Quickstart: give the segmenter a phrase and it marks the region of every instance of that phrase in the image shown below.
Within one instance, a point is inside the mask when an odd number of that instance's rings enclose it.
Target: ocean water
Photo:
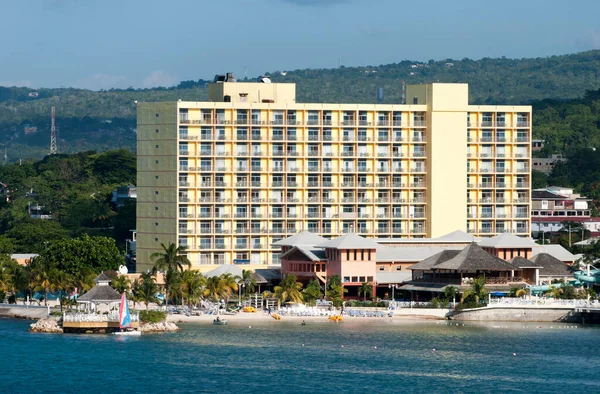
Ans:
[[[426,322],[350,319],[338,324],[325,321],[309,321],[306,326],[284,321],[254,324],[230,323],[227,327],[208,324],[185,324],[179,333],[144,335],[136,338],[99,335],[32,334],[27,332],[29,321],[0,319],[0,393],[192,393],[207,392],[244,393],[376,393],[409,392],[434,393],[491,393],[518,392],[539,393],[600,392],[600,328],[549,323],[528,325],[503,323],[452,325],[447,322]]]

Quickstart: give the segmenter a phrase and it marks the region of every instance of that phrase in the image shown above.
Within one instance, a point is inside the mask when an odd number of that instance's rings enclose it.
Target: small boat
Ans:
[[[141,336],[141,332],[136,330],[132,330],[134,331],[122,331],[114,332],[113,335],[126,336]]]
[[[223,319],[216,318],[218,319],[214,319],[213,322],[214,325],[227,325],[229,320]]]
[[[132,328],[131,327],[131,318],[126,297],[126,293],[124,291],[121,298],[121,303],[119,309],[119,323],[120,331],[113,332],[114,335],[127,336],[140,336],[141,332]]]

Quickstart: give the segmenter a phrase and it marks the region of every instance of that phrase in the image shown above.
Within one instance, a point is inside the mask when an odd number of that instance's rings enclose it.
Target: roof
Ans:
[[[113,280],[103,272],[97,276],[94,280],[94,282],[98,284],[100,282],[109,282]]]
[[[541,245],[537,248],[533,248],[532,254],[535,255],[542,253],[546,253],[564,262],[572,262],[577,260],[577,257],[570,252],[561,245],[557,244],[548,244],[546,245]]]
[[[419,262],[445,250],[461,250],[465,247],[461,245],[462,246],[424,246],[402,247],[381,247],[377,249],[376,258],[376,262]]]
[[[331,240],[322,243],[317,245],[320,248],[343,249],[374,249],[382,247],[376,242],[372,239],[368,239],[361,236],[355,233],[346,233],[346,234]]]
[[[379,243],[386,244],[415,244],[438,243],[467,243],[476,242],[481,239],[472,235],[460,230],[455,231],[437,238],[375,238],[374,240]]]
[[[455,257],[434,266],[432,269],[447,269],[471,272],[481,270],[505,271],[514,270],[514,266],[507,262],[487,252],[475,243],[471,243],[471,244],[458,253]]]
[[[479,244],[481,247],[504,248],[530,248],[538,245],[530,238],[520,237],[507,233],[503,233],[490,238],[485,238],[480,241]]]
[[[547,253],[540,253],[530,258],[530,260],[536,263],[541,267],[539,273],[540,275],[547,276],[572,276],[572,272],[569,266],[560,260]]]
[[[412,273],[409,271],[382,271],[376,273],[376,280],[378,285],[394,284],[403,283],[412,280]]]
[[[101,284],[95,286],[86,293],[81,296],[77,298],[77,302],[116,302],[121,300],[121,294],[120,294],[110,286],[105,284]]]
[[[587,246],[591,245],[596,242],[600,240],[600,237],[594,237],[584,240],[574,243],[574,245],[579,246]]]
[[[517,268],[540,268],[540,265],[537,263],[524,258],[520,256],[517,256],[510,260],[510,263],[514,265]]]
[[[19,260],[23,259],[28,260],[28,259],[32,259],[39,256],[39,254],[11,254],[11,259]]]
[[[457,256],[461,252],[458,250],[445,250],[432,256],[427,258],[420,262],[410,267],[408,267],[412,270],[428,270],[435,266],[453,258]]]
[[[256,268],[255,273],[262,276],[263,277],[268,281],[280,280],[281,278],[281,270],[279,269],[257,269]]]
[[[285,238],[276,242],[271,245],[276,246],[286,246],[309,245],[311,246],[320,244],[328,240],[316,234],[306,231],[302,231],[292,236]]]
[[[532,193],[531,198],[532,200],[536,199],[551,200],[565,200],[569,198],[546,190],[533,190]]]
[[[321,249],[316,249],[313,247],[299,245],[293,247],[281,255],[280,258],[281,259],[285,258],[294,252],[298,251],[303,254],[307,257],[312,261],[321,261],[326,260],[325,251]]]
[[[399,290],[412,291],[423,291],[436,292],[443,293],[447,285],[448,284],[425,283],[410,283],[402,286]]]
[[[233,276],[237,276],[242,277],[243,270],[239,266],[231,264],[224,264],[212,270],[205,273],[205,277],[211,277],[220,276],[224,274],[230,274]]]

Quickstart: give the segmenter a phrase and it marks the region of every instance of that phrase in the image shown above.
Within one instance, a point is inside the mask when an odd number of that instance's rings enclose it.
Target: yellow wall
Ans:
[[[232,103],[243,103],[243,98],[239,94],[246,94],[246,103],[261,103],[265,100],[272,100],[277,103],[285,103],[292,104],[296,102],[295,84],[291,83],[267,83],[245,82],[221,82],[219,83],[210,83],[208,91],[209,100],[215,102],[223,102],[226,95],[230,97]]]

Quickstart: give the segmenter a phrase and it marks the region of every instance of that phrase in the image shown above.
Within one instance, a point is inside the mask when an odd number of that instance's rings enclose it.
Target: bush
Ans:
[[[480,303],[479,304],[474,301],[464,301],[466,302],[462,302],[456,305],[455,310],[458,311],[465,309],[477,308],[484,307],[487,305]]]
[[[6,292],[2,290],[0,290],[0,303],[3,303],[6,297]]]
[[[386,306],[385,302],[381,301],[380,302],[366,301],[353,300],[349,302],[349,306],[352,307],[386,307]]]
[[[166,320],[166,312],[157,310],[143,310],[139,312],[140,321],[144,323],[157,323],[162,322]]]
[[[8,297],[8,303],[11,304],[16,304],[16,295],[13,294]]]

